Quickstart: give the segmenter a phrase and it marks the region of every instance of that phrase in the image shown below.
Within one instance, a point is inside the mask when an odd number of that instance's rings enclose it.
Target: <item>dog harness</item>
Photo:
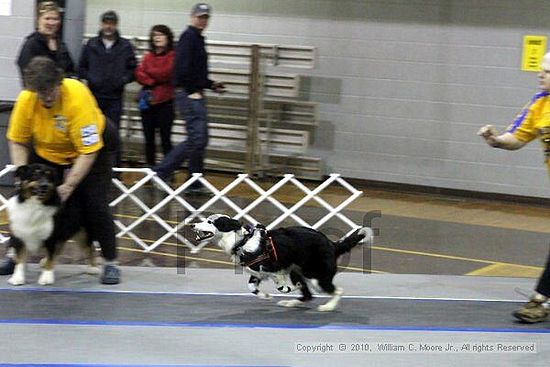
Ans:
[[[267,259],[278,261],[278,257],[276,247],[272,237],[268,235],[268,241],[270,246],[261,254],[259,256],[252,260],[246,263],[242,264],[242,265],[246,267],[250,267],[263,261]]]

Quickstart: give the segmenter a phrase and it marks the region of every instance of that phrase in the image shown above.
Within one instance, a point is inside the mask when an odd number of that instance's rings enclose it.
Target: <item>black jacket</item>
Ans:
[[[58,36],[57,42],[59,50],[53,51],[48,48],[48,42],[46,37],[36,31],[27,37],[20,51],[17,62],[21,75],[23,75],[23,71],[32,58],[39,56],[44,56],[48,57],[54,61],[58,67],[64,70],[66,76],[75,76],[75,67],[66,45]]]
[[[78,75],[80,79],[86,79],[88,82],[88,86],[96,98],[109,99],[121,99],[124,89],[125,84],[132,82],[134,79],[134,71],[137,64],[134,50],[130,42],[116,34],[114,43],[110,49],[106,49],[101,37],[101,32],[99,35],[90,39],[83,48],[79,62]]]
[[[213,83],[208,77],[208,56],[205,47],[205,42],[204,38],[197,28],[189,26],[181,35],[176,48],[176,54],[174,64],[174,83],[175,87],[185,88],[188,94],[211,88]]]

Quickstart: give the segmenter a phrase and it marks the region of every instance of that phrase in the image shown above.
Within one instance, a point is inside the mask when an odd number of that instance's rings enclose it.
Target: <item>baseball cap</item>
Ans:
[[[116,12],[111,10],[102,14],[101,19],[102,22],[111,22],[118,23],[118,16]]]
[[[191,13],[192,16],[196,16],[198,17],[206,15],[210,16],[210,14],[212,10],[211,6],[205,3],[198,3],[192,8]]]

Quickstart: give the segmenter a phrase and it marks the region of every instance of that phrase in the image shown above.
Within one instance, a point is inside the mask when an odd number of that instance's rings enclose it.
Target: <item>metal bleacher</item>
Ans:
[[[295,68],[313,68],[315,48],[302,46],[258,45],[260,52],[260,69],[253,69],[252,44],[233,42],[207,41],[207,49],[209,56],[211,79],[222,81],[228,92],[222,95],[207,94],[210,139],[205,163],[207,169],[256,174],[274,174],[292,173],[301,178],[320,180],[323,176],[322,159],[307,155],[313,132],[319,121],[318,107],[316,103],[299,100],[300,75],[278,72],[276,67]],[[143,138],[140,114],[135,99],[140,87],[136,82],[126,86],[124,109],[121,124],[121,134],[123,141],[123,159],[130,163],[144,163]],[[186,138],[185,121],[176,116],[171,139],[175,145]],[[251,84],[253,80],[260,80],[259,108],[256,119],[252,119],[250,103],[254,89]],[[132,41],[139,59],[148,49],[148,37],[127,37]],[[254,165],[249,162],[252,153],[257,155]],[[251,120],[256,124],[255,129],[251,129]],[[253,75],[254,70],[259,70],[260,75]],[[255,152],[250,151],[256,145]]]

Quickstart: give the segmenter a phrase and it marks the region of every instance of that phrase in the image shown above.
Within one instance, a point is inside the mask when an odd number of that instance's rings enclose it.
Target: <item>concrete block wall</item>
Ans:
[[[318,61],[315,70],[297,70],[303,77],[300,98],[320,103],[321,121],[310,153],[322,157],[326,163],[327,173],[336,172],[348,177],[448,188],[540,197],[549,197],[550,185],[543,163],[543,154],[537,141],[518,152],[506,152],[486,147],[475,134],[482,124],[493,123],[503,130],[537,90],[536,73],[520,71],[522,38],[526,34],[549,35],[550,14],[540,0],[302,0],[212,0],[214,15],[206,36],[215,40],[307,45],[317,47]],[[146,35],[151,25],[164,22],[179,34],[188,22],[188,13],[195,0],[122,1],[118,0],[87,0],[86,31],[95,33],[100,13],[110,8],[120,12],[122,34]]]
[[[35,0],[18,0],[12,2],[12,16],[0,16],[0,46],[0,100],[14,100],[21,88],[19,80],[19,73],[15,63],[16,57],[25,37],[35,29],[34,10]]]

